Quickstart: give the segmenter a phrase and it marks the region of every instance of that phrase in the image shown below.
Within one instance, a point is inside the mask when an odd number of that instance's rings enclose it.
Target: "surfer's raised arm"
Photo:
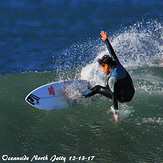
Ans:
[[[106,32],[102,31],[100,32],[102,33],[100,33],[102,37],[102,40],[105,41],[105,42],[110,53],[112,58],[117,60],[119,63],[119,61],[115,53],[113,48],[108,39]]]

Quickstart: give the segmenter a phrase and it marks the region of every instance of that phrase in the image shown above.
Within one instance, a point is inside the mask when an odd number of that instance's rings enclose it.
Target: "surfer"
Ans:
[[[109,55],[105,55],[100,59],[98,59],[98,62],[103,71],[106,75],[109,75],[107,80],[107,84],[105,87],[98,85],[97,85],[94,87],[83,92],[83,96],[85,97],[89,97],[94,95],[98,93],[107,97],[113,100],[113,106],[115,107],[110,109],[114,110],[114,115],[115,121],[119,121],[118,106],[118,101],[122,103],[131,101],[134,95],[135,91],[132,80],[129,74],[126,69],[122,66],[114,51],[114,50],[109,41],[106,32],[102,31],[101,32],[102,40],[105,41],[105,42],[110,53],[111,57]]]

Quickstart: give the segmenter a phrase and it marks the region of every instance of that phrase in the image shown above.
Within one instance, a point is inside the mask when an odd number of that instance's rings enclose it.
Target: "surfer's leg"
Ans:
[[[84,95],[86,97],[90,97],[98,93],[101,86],[98,85],[90,89],[89,93]]]
[[[111,90],[107,87],[103,87],[103,86],[98,85],[96,86],[91,89],[90,88],[91,92],[83,96],[88,97],[90,97],[98,93],[105,96],[106,97],[113,99],[112,98],[112,94]]]
[[[106,87],[101,86],[97,86],[100,87],[98,89],[98,93],[102,95],[111,99],[112,99],[112,93],[110,89],[108,89],[110,88],[106,86]]]

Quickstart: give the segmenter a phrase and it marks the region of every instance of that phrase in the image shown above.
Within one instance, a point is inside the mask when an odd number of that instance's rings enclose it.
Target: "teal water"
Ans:
[[[67,74],[67,78],[80,78],[75,74],[77,70],[56,72],[56,71],[42,73],[30,72],[20,74],[0,76],[0,82],[3,86],[0,91],[1,96],[0,127],[1,132],[0,136],[2,140],[0,150],[2,155],[15,156],[20,156],[27,155],[30,159],[35,155],[43,156],[48,155],[49,160],[47,162],[51,162],[50,158],[54,155],[67,157],[67,163],[70,156],[95,156],[92,162],[152,162],[163,162],[163,156],[162,154],[163,146],[162,142],[163,138],[162,134],[163,132],[162,124],[163,126],[163,103],[162,99],[163,95],[162,88],[163,84],[162,67],[144,67],[136,69],[128,70],[133,78],[136,89],[136,93],[134,98],[130,103],[124,104],[120,104],[120,108],[131,111],[131,114],[119,123],[115,122],[112,114],[109,110],[109,108],[112,104],[112,102],[106,98],[99,96],[91,98],[84,104],[67,109],[48,111],[40,110],[32,107],[23,100],[29,91],[43,84],[53,81],[58,81],[60,75]],[[34,161],[37,162],[44,162],[46,161]],[[81,68],[77,71],[80,72]]]

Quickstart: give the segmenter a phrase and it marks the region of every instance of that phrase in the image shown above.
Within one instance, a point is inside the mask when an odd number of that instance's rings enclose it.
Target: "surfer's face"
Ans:
[[[105,74],[108,75],[110,72],[109,68],[107,64],[103,65],[105,66],[100,65],[100,66]]]

